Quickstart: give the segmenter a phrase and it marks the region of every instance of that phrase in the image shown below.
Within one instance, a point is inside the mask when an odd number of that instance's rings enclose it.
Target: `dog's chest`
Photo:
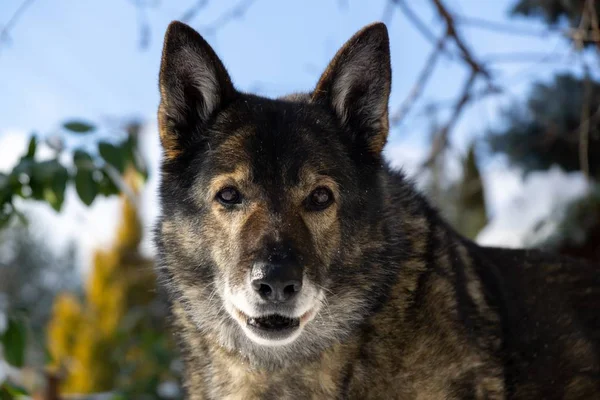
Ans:
[[[338,371],[333,371],[328,368],[296,368],[279,371],[267,371],[254,369],[245,364],[238,363],[234,365],[213,365],[212,372],[208,378],[207,384],[211,398],[220,399],[327,399],[338,398],[339,387],[338,382]]]
[[[380,359],[366,358],[361,359],[351,348],[340,358],[328,358],[300,367],[276,371],[257,370],[244,363],[224,363],[214,360],[207,377],[205,391],[213,399],[379,399],[383,398],[398,399],[431,399],[435,398],[456,399],[467,397],[486,399],[503,398],[503,388],[502,379],[485,368],[464,369],[464,365],[445,363],[435,366],[428,360],[416,361],[408,368],[398,361],[392,362],[391,358]],[[484,366],[474,360],[473,365]]]

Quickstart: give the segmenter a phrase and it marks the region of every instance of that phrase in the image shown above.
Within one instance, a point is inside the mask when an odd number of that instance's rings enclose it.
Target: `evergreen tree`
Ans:
[[[592,2],[592,10],[590,10],[588,0],[518,0],[511,10],[511,14],[537,18],[542,18],[551,28],[567,26],[573,28],[583,27],[586,36],[583,41],[585,45],[600,45],[594,37],[594,19],[599,22],[600,18],[600,2],[596,0]],[[590,11],[594,13],[590,16]]]
[[[595,186],[589,194],[570,203],[564,211],[557,211],[561,221],[555,222],[557,215],[549,216],[547,221],[540,221],[539,227],[551,222],[556,227],[554,234],[544,241],[536,244],[547,249],[600,261],[600,198],[597,193],[600,182],[600,82],[596,81],[588,68],[584,67],[587,76],[579,77],[563,74],[556,75],[552,82],[535,84],[526,100],[509,108],[504,111],[504,123],[502,127],[488,132],[488,142],[492,151],[506,155],[511,163],[522,168],[525,173],[536,170],[545,170],[555,163],[568,172],[582,170],[589,174],[590,182]],[[598,26],[600,19],[600,2],[585,0],[517,0],[511,14],[543,19],[551,30],[559,29],[578,46],[583,45],[600,56],[600,33]]]
[[[506,154],[510,162],[522,168],[526,172],[547,169],[555,163],[568,172],[580,170],[581,163],[580,156],[581,133],[580,131],[585,85],[589,84],[587,106],[592,110],[587,138],[587,148],[590,176],[600,179],[600,118],[596,115],[600,109],[600,83],[593,81],[585,83],[583,79],[570,75],[556,75],[552,83],[538,83],[534,85],[527,100],[522,104],[515,104],[503,112],[504,122],[502,128],[488,131],[491,151]]]
[[[122,194],[122,209],[121,222],[113,246],[107,250],[98,250],[93,257],[93,265],[85,287],[84,297],[81,302],[66,293],[56,298],[54,313],[48,331],[49,348],[56,368],[60,368],[64,373],[62,388],[63,393],[90,393],[117,390],[125,395],[135,393],[137,397],[159,398],[156,389],[161,380],[175,379],[169,368],[173,358],[172,346],[164,326],[164,309],[160,300],[156,297],[155,280],[151,260],[144,258],[138,250],[142,237],[142,228],[135,204]],[[127,169],[125,180],[134,193],[138,194],[143,178],[133,169]]]
[[[469,238],[474,239],[477,235],[486,225],[488,221],[482,180],[477,163],[475,150],[475,146],[471,145],[466,156],[463,161],[463,175],[462,180],[458,186],[457,217],[457,224],[459,232]]]

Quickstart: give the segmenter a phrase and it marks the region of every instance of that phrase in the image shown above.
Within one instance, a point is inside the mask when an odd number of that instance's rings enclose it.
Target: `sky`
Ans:
[[[157,78],[163,34],[170,21],[181,18],[195,1],[171,0],[144,0],[142,3],[159,4],[144,11],[150,31],[149,46],[140,50],[140,13],[132,0],[75,1],[65,0],[34,0],[10,32],[10,42],[0,47],[0,129],[50,132],[62,121],[73,116],[97,120],[104,117],[127,116],[153,118],[158,102]],[[366,24],[382,19],[386,9],[384,0],[357,1],[325,0],[284,1],[272,0],[255,0],[240,18],[232,20],[213,34],[208,28],[226,12],[246,0],[212,0],[188,23],[203,33],[223,60],[238,88],[275,96],[295,91],[310,90],[337,49],[354,33]],[[393,73],[393,87],[390,105],[393,111],[409,92],[433,45],[397,10],[385,17],[390,32]],[[484,59],[503,53],[568,54],[568,49],[564,41],[537,37],[507,35],[468,27],[463,34],[474,52]],[[442,100],[456,98],[467,71],[459,61],[443,59],[429,84],[424,98]],[[545,79],[555,70],[569,65],[528,65],[524,63],[496,63],[497,75],[508,78],[508,92],[518,96],[532,78]],[[464,15],[496,21],[507,21],[507,12],[513,0],[446,0],[448,6]],[[435,18],[429,0],[408,0],[408,4],[418,13],[436,35],[443,31],[443,23]],[[4,25],[23,0],[1,0],[0,5],[0,26]],[[480,112],[475,111],[465,118],[462,131],[479,130],[485,126],[484,118],[475,118]],[[394,133],[394,139],[414,134],[423,124],[415,121]],[[542,30],[543,26],[531,20],[521,20],[517,26],[533,31]],[[499,104],[485,104],[492,119]]]
[[[398,9],[386,13],[386,1],[305,0],[301,1],[257,0],[184,1],[180,0],[104,0],[99,2],[63,0],[33,0],[9,33],[9,40],[0,43],[0,170],[8,170],[24,148],[28,134],[35,132],[43,136],[59,133],[61,123],[74,117],[100,123],[120,118],[138,118],[147,122],[142,144],[154,172],[160,155],[155,119],[159,99],[157,81],[163,35],[169,21],[182,18],[192,4],[207,3],[188,23],[206,37],[223,61],[238,88],[268,96],[278,96],[292,92],[311,90],[322,71],[340,46],[364,25],[379,20],[386,21],[390,34],[393,77],[390,111],[396,110],[410,91],[433,46]],[[503,95],[478,102],[464,113],[452,135],[452,145],[460,154],[474,137],[499,124],[501,110],[521,98],[534,80],[547,80],[558,71],[578,71],[571,61],[573,54],[566,41],[551,35],[515,35],[464,25],[461,31],[470,48],[484,61],[499,60],[491,65],[495,77],[505,90]],[[482,241],[491,244],[520,245],[517,232],[528,212],[522,201],[528,190],[545,194],[543,186],[572,185],[571,195],[585,190],[579,177],[559,171],[522,180],[520,172],[510,168],[500,159],[485,160],[486,198],[495,219],[483,234]],[[109,243],[118,219],[116,199],[98,199],[90,209],[85,208],[70,190],[64,214],[58,216],[42,204],[32,206],[40,224],[51,228],[54,238],[77,238],[86,255],[95,247]],[[444,120],[445,114],[416,112],[400,126],[392,129],[386,155],[393,165],[413,172],[427,150],[428,129],[435,119]],[[460,15],[515,25],[529,32],[544,32],[544,25],[533,20],[509,19],[508,11],[514,0],[445,0],[447,6]],[[443,57],[439,62],[416,109],[431,101],[452,101],[458,96],[468,71],[459,60]],[[437,36],[443,32],[444,25],[436,16],[428,0],[405,0]],[[153,173],[144,197],[144,222],[149,228],[158,212],[155,194],[157,179]],[[0,30],[8,21],[24,0],[0,0]],[[214,29],[215,22],[240,5],[250,4],[243,14]],[[142,23],[148,24],[149,40],[145,48],[140,47]],[[508,53],[514,58],[526,53],[521,62],[508,62]],[[557,204],[550,203],[536,210],[552,210]],[[143,10],[135,7],[140,3],[151,5]],[[144,245],[151,251],[149,242]]]

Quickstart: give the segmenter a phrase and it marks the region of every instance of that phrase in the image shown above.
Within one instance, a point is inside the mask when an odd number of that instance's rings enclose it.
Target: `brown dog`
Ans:
[[[156,229],[160,277],[171,297],[175,326],[186,363],[186,388],[190,399],[300,399],[369,399],[600,399],[600,274],[597,267],[536,252],[482,248],[457,234],[400,173],[389,169],[381,156],[388,132],[388,101],[391,80],[388,35],[384,24],[371,24],[358,33],[338,52],[311,93],[272,100],[236,91],[220,59],[201,36],[185,24],[173,22],[167,31],[160,75],[161,102],[159,112],[160,133],[164,151],[161,188],[162,215]]]

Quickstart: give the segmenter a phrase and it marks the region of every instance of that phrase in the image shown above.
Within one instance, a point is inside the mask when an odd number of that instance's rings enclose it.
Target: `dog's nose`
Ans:
[[[251,286],[263,299],[277,303],[287,302],[294,298],[301,290],[302,286],[302,267],[288,264],[279,264],[258,262],[254,264],[251,274]]]

